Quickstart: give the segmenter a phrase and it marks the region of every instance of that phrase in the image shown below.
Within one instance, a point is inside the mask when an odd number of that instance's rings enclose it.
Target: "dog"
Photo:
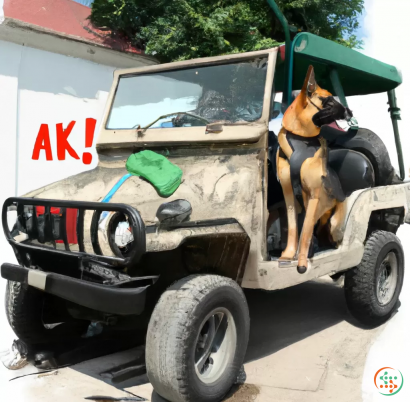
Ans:
[[[298,264],[297,269],[300,274],[307,271],[309,253],[316,224],[319,220],[319,230],[330,223],[330,236],[335,244],[339,245],[343,238],[343,229],[345,218],[346,204],[344,195],[334,171],[328,165],[329,151],[327,141],[321,134],[321,126],[343,119],[348,119],[352,117],[351,111],[343,106],[333,98],[332,94],[318,85],[315,79],[314,69],[310,65],[302,90],[285,112],[282,123],[282,128],[278,135],[279,146],[276,158],[277,176],[283,190],[287,212],[288,228],[288,236],[287,245],[279,260],[294,260],[297,256]],[[298,240],[297,209],[300,208],[295,198],[295,188],[299,195],[300,203],[304,204],[306,213],[299,243]]]

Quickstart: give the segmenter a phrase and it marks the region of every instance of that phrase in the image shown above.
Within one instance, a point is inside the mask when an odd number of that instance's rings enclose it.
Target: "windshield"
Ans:
[[[124,76],[120,78],[106,127],[108,129],[130,129],[138,127],[162,128],[202,126],[212,122],[238,123],[258,120],[262,114],[267,66],[267,57],[261,57],[229,64],[209,66],[198,66],[193,68],[130,76]]]

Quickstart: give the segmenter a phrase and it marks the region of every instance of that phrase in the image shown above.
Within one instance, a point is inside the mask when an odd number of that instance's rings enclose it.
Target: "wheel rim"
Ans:
[[[385,305],[389,303],[393,298],[396,289],[398,278],[398,263],[396,254],[392,251],[387,254],[387,255],[383,261],[382,261],[377,282],[377,297],[378,301],[381,305]]]
[[[217,308],[210,313],[202,323],[195,347],[195,370],[198,377],[202,382],[208,384],[217,381],[224,373],[226,369],[233,361],[235,354],[237,342],[237,337],[236,326],[232,315],[226,308]]]

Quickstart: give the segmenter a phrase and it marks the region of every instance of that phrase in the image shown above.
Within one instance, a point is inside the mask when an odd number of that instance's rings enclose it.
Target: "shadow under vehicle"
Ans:
[[[288,35],[286,46],[243,54],[229,55],[116,71],[97,145],[99,164],[94,170],[73,176],[20,197],[10,198],[4,203],[2,217],[5,235],[16,254],[19,265],[4,263],[0,272],[8,281],[6,309],[10,324],[21,341],[33,348],[41,348],[52,342],[63,342],[104,330],[112,334],[127,333],[128,338],[146,340],[146,364],[148,376],[158,394],[172,401],[217,401],[222,399],[234,382],[245,358],[250,326],[247,302],[241,288],[273,290],[282,289],[326,275],[345,276],[345,292],[349,309],[356,318],[369,325],[377,325],[389,318],[397,303],[404,277],[403,250],[395,234],[400,224],[409,223],[410,183],[405,183],[397,121],[400,117],[393,90],[403,81],[396,68],[309,33],[298,33],[291,42],[287,22],[270,0]],[[400,177],[396,176],[385,146],[375,133],[361,128],[334,146],[366,155],[374,177],[374,187],[354,190],[348,197],[343,239],[338,248],[319,241],[313,246],[306,273],[297,273],[297,261],[283,261],[278,258],[286,246],[287,224],[282,190],[276,176],[277,133],[268,130],[269,121],[289,106],[293,90],[301,89],[308,65],[314,65],[317,82],[338,97],[347,106],[346,96],[388,92],[400,166]],[[183,171],[182,182],[169,198],[162,197],[149,181],[127,173],[125,166],[128,157],[146,150],[163,155]],[[343,165],[339,170],[339,175],[363,174]],[[283,103],[275,103],[276,91],[283,92]]]

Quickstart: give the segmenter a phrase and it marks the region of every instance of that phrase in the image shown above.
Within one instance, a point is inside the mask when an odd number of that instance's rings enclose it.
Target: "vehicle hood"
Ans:
[[[152,184],[140,177],[136,176],[129,177],[114,194],[110,201],[112,203],[125,203],[137,209],[146,225],[154,224],[157,209],[163,203],[178,199],[186,199],[192,204],[192,211],[190,220],[197,220],[227,218],[232,218],[251,223],[252,219],[255,201],[255,194],[261,191],[261,165],[258,159],[258,152],[252,152],[245,155],[219,155],[176,157],[169,157],[169,160],[181,168],[183,172],[181,186],[168,198],[160,196]],[[26,194],[25,197],[101,202],[121,178],[128,173],[125,167],[126,157],[123,158],[109,159],[102,162],[94,169],[62,180]]]

